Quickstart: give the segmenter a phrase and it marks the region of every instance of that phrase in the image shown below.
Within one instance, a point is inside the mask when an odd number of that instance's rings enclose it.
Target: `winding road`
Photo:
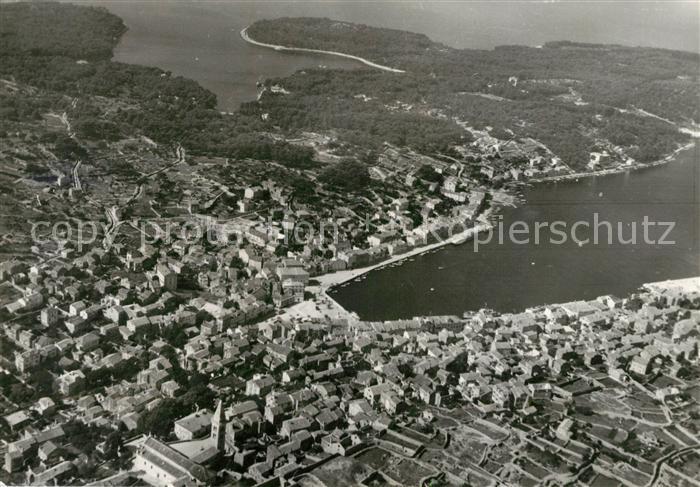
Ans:
[[[129,206],[143,194],[144,185],[147,180],[152,177],[186,161],[186,150],[179,144],[175,150],[176,160],[172,163],[164,167],[150,173],[140,176],[137,181],[137,185],[131,197],[125,202],[124,207]],[[104,245],[110,246],[113,241],[113,235],[118,229],[121,223],[119,218],[117,205],[109,208],[105,208],[105,213],[109,223],[105,230]]]
[[[73,178],[74,186],[76,190],[82,190],[82,185],[79,178],[79,168],[82,162],[81,160],[77,160],[73,168],[72,173]]]
[[[176,160],[172,163],[168,165],[150,173],[142,175],[137,182],[142,184],[146,180],[157,174],[161,173],[168,170],[173,167],[186,161],[186,153],[184,148],[180,145],[178,145],[175,151],[176,153]]]
[[[693,445],[670,453],[665,456],[661,458],[655,463],[654,470],[654,475],[646,487],[653,487],[656,483],[660,475],[662,466],[668,461],[690,451],[695,450],[700,450],[700,445]]]

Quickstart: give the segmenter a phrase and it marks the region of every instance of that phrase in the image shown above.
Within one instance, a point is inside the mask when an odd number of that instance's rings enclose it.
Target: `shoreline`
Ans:
[[[700,292],[700,276],[692,276],[690,277],[664,280],[646,283],[639,286],[639,290],[662,292],[677,289],[681,289],[686,292]],[[413,320],[421,318],[427,318],[434,315],[425,315],[415,316],[411,318],[400,318],[381,320],[364,320],[355,312],[348,310],[341,305],[331,296],[326,292],[321,293],[324,299],[328,300],[330,305],[335,307],[339,317],[341,316],[351,322],[367,322],[378,321],[382,323],[403,322],[407,320]],[[534,309],[549,306],[557,306],[565,303],[558,302],[534,306],[527,309]],[[488,308],[481,308],[478,310],[474,310],[475,313]],[[470,312],[465,310],[465,314]]]
[[[328,301],[340,313],[351,319],[359,320],[359,315],[347,309],[331,296],[330,291],[337,287],[348,283],[375,270],[396,264],[402,265],[407,260],[441,248],[449,244],[460,245],[473,238],[478,232],[494,228],[491,223],[482,223],[448,239],[413,249],[406,253],[394,256],[375,264],[364,267],[323,274],[314,278],[318,283],[318,295],[310,303],[319,303],[319,299]],[[629,166],[622,166],[594,171],[558,175],[532,179],[522,182],[526,184],[542,183],[575,180],[582,178],[611,175],[664,165],[675,160],[677,155],[696,146],[696,140],[692,141],[679,147],[663,158],[646,164],[637,163]],[[241,38],[250,44],[271,49],[278,51],[299,52],[336,56],[360,62],[368,66],[389,72],[400,73],[405,73],[405,71],[374,63],[361,57],[339,52],[305,48],[291,47],[266,43],[254,40],[248,35],[247,30],[251,26],[247,26],[240,31]],[[490,211],[481,216],[486,216]]]
[[[243,40],[253,45],[269,48],[279,51],[304,52],[318,54],[331,55],[346,58],[360,62],[370,67],[376,68],[384,71],[396,73],[404,73],[406,71],[381,65],[360,57],[335,51],[330,51],[307,48],[290,47],[286,46],[265,43],[252,39],[247,33],[247,29],[251,26],[248,26],[240,31],[240,35]]]
[[[313,279],[319,282],[318,287],[319,289],[318,296],[329,300],[338,308],[347,314],[348,317],[353,317],[359,319],[357,314],[345,308],[336,300],[331,296],[330,291],[336,287],[349,282],[374,270],[377,270],[393,264],[402,263],[406,260],[449,245],[461,245],[472,239],[477,233],[488,230],[493,228],[492,224],[483,222],[473,227],[450,238],[427,245],[416,248],[403,254],[397,255],[376,264],[370,266],[324,274]]]
[[[323,289],[328,289],[346,283],[371,271],[406,260],[411,258],[448,245],[460,245],[472,239],[475,234],[493,228],[490,223],[482,223],[463,232],[454,235],[450,238],[430,244],[415,248],[405,253],[394,256],[390,258],[369,266],[324,274],[313,278],[315,280],[319,282],[319,286]]]
[[[343,307],[330,293],[333,288],[345,284],[374,270],[380,269],[392,264],[401,263],[409,259],[443,247],[449,244],[454,244],[453,239],[464,235],[465,242],[471,239],[476,233],[494,228],[491,223],[482,223],[452,238],[414,249],[406,253],[391,258],[371,266],[325,274],[314,278],[319,284],[318,297],[329,300],[337,308],[343,312],[351,319],[360,320],[359,316],[354,312]],[[525,184],[535,183],[554,182],[561,180],[573,180],[581,177],[602,176],[663,165],[675,160],[677,155],[696,146],[696,142],[692,141],[675,150],[664,158],[648,164],[587,173],[580,175],[574,175],[556,176],[557,180],[552,178],[527,181]],[[487,217],[495,208],[487,210],[482,217]],[[671,282],[678,281],[677,278],[662,282]],[[641,286],[646,287],[648,283]]]
[[[403,254],[397,255],[376,264],[370,266],[324,274],[315,278],[319,283],[319,287],[324,291],[348,282],[372,271],[440,248],[450,244],[455,244],[454,239],[465,238],[456,245],[460,245],[473,238],[474,234],[493,228],[493,224],[483,222],[451,238],[416,248]],[[550,182],[585,177],[610,175],[628,171],[660,166],[675,160],[678,153],[690,149],[696,145],[695,140],[676,149],[672,153],[661,159],[648,164],[604,170],[586,173],[557,176],[527,181],[523,184]],[[493,207],[484,213],[481,218],[487,217],[499,207]]]
[[[696,145],[696,141],[692,141],[680,147],[679,147],[663,158],[646,164],[637,164],[629,166],[623,166],[595,171],[579,173],[567,174],[530,179],[526,183],[540,183],[555,182],[571,180],[575,180],[582,178],[618,174],[630,171],[635,171],[653,167],[661,166],[673,161],[679,153],[690,149]]]
[[[490,223],[482,223],[460,234],[453,236],[453,238],[416,248],[404,254],[397,255],[376,264],[370,266],[324,274],[314,279],[318,281],[322,293],[328,295],[327,291],[335,287],[353,280],[372,271],[440,248],[452,243],[452,239],[464,236],[465,240],[469,240],[478,232],[494,227]],[[570,180],[584,177],[601,176],[621,173],[627,171],[659,166],[673,161],[680,152],[690,149],[696,145],[695,140],[676,149],[672,153],[661,159],[648,164],[603,170],[587,173],[580,173],[530,180],[523,184],[553,182],[563,180]],[[486,217],[496,208],[492,208],[481,216]]]

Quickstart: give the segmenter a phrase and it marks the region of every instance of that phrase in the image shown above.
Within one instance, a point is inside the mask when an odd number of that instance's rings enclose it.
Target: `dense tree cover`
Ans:
[[[657,160],[674,149],[674,142],[679,142],[684,138],[672,125],[656,119],[636,116],[627,116],[615,111],[614,113],[600,121],[595,121],[594,126],[600,126],[608,135],[609,140],[614,144],[631,148],[629,154],[638,161],[646,163]]]
[[[635,48],[611,45],[597,45],[567,42],[547,43],[542,49],[522,46],[502,46],[492,50],[454,49],[432,41],[422,35],[387,29],[351,24],[318,18],[283,18],[256,22],[247,31],[254,39],[269,43],[300,47],[333,50],[364,57],[396,67],[404,68],[414,75],[421,73],[439,81],[444,81],[455,91],[480,91],[509,89],[506,80],[512,76],[521,80],[572,79],[582,81],[582,90],[595,102],[607,101],[621,107],[630,105],[655,107],[660,114],[679,121],[681,116],[698,120],[700,112],[697,96],[698,68],[700,64],[700,55],[696,53],[650,48]],[[649,91],[663,90],[669,99],[650,99],[647,95]],[[516,96],[522,96],[518,86],[510,92]],[[673,83],[674,89],[664,89],[664,83]]]
[[[29,120],[40,120],[43,113],[47,112],[53,107],[58,105],[61,101],[55,96],[48,96],[36,94],[32,96],[16,96],[0,93],[0,121],[10,121],[15,122]]]
[[[120,451],[123,447],[123,434],[121,430],[117,430],[108,434],[105,440],[104,449],[104,453],[105,459],[110,460],[115,460],[119,458]]]
[[[255,40],[292,47],[297,47],[341,52],[357,55],[379,63],[391,61],[397,57],[409,55],[421,55],[430,49],[437,49],[439,45],[433,42],[425,35],[398,30],[373,28],[365,25],[336,21],[326,18],[281,18],[273,20],[263,20],[256,22],[248,28],[248,34]],[[353,50],[348,50],[348,45],[354,45]]]
[[[483,130],[487,127],[495,127],[490,133],[500,139],[507,140],[513,137],[506,129],[510,130],[518,137],[531,137],[543,143],[572,167],[582,167],[588,162],[590,153],[599,138],[628,148],[629,155],[640,161],[649,162],[673,150],[677,144],[687,140],[687,136],[679,132],[676,127],[659,119],[621,112],[608,106],[593,104],[580,106],[563,102],[525,101],[518,103],[498,101],[477,96],[447,96],[436,102],[449,104],[449,112],[464,119],[474,128]]]
[[[49,133],[42,137],[42,141],[47,142],[52,142],[54,145],[54,153],[57,157],[65,159],[79,159],[85,157],[87,154],[87,150],[72,138],[65,134],[61,133]]]
[[[87,390],[91,390],[95,388],[108,386],[123,380],[130,380],[134,378],[139,371],[143,369],[143,364],[141,364],[138,358],[133,357],[124,361],[113,367],[104,367],[97,369],[91,370],[86,373],[85,386]]]
[[[35,394],[38,398],[51,395],[52,393],[55,380],[54,376],[47,370],[43,368],[39,368],[31,373],[27,382],[31,385],[34,390]]]
[[[0,372],[0,392],[11,401],[18,404],[22,404],[32,398],[34,395],[32,391],[16,379],[13,375],[3,371],[4,372]]]
[[[245,106],[234,116],[226,116],[216,111],[216,96],[195,82],[155,68],[111,62],[112,49],[125,29],[120,19],[103,9],[50,3],[32,4],[0,4],[0,77],[28,84],[42,90],[41,96],[1,96],[0,113],[5,119],[18,121],[36,119],[48,111],[70,111],[70,118],[78,135],[87,140],[113,140],[133,133],[146,135],[159,143],[182,143],[190,153],[265,160],[276,160],[293,167],[307,167],[312,163],[313,153],[311,149],[273,140],[259,134],[268,127],[262,123],[259,111]],[[106,97],[116,102],[116,109],[105,111],[104,107],[91,104],[89,96]],[[59,147],[59,157],[81,157],[76,148]],[[77,105],[71,105],[71,99],[62,95],[76,98]]]
[[[106,427],[101,427],[94,424],[86,424],[74,419],[61,424],[63,431],[64,429],[66,443],[76,448],[87,455],[92,455],[95,451],[97,444],[101,442],[103,437],[112,432]]]
[[[323,170],[319,176],[319,181],[336,190],[350,192],[358,191],[366,188],[371,182],[367,166],[359,162],[352,160],[346,160],[328,166]]]
[[[109,59],[120,35],[126,30],[122,20],[103,8],[79,6],[49,2],[5,4],[0,10],[0,52],[27,52],[34,56],[63,56],[76,59],[94,60],[99,59]]]
[[[536,95],[530,98],[521,95],[517,102],[510,98],[504,101],[442,89],[434,80],[428,81],[415,96],[419,82],[415,76],[398,76],[377,71],[369,72],[362,70],[350,72],[322,70],[307,70],[285,79],[270,80],[269,84],[282,84],[292,95],[267,94],[263,96],[257,109],[259,113],[269,113],[271,122],[287,130],[336,130],[343,139],[359,147],[378,148],[384,142],[411,147],[423,153],[446,152],[451,145],[471,142],[469,134],[450,120],[431,116],[421,109],[420,98],[424,99],[429,106],[443,106],[448,114],[458,117],[477,129],[493,127],[491,134],[503,140],[519,137],[531,137],[543,143],[572,167],[583,167],[588,161],[590,152],[596,141],[601,138],[630,148],[630,155],[643,162],[651,161],[668,152],[687,138],[669,124],[658,119],[620,112],[600,104],[579,105],[547,98],[570,92],[568,85],[554,85],[542,83],[527,84],[527,90],[534,88]],[[411,101],[416,104],[410,112],[386,109],[398,99]],[[367,102],[354,97],[358,94],[369,94],[375,98]],[[505,96],[512,90],[522,92],[506,83],[511,89],[504,89],[498,94]],[[597,120],[599,115],[604,115],[604,121]],[[631,133],[634,137],[622,137]]]
[[[437,172],[433,166],[429,165],[422,165],[418,170],[415,175],[419,178],[431,182],[442,182],[443,176]]]
[[[407,146],[426,153],[445,151],[449,146],[469,142],[469,134],[451,121],[436,117],[417,111],[403,108],[387,109],[385,104],[396,103],[397,98],[404,102],[408,99],[420,101],[420,95],[426,87],[416,91],[416,79],[404,84],[392,82],[397,78],[390,75],[366,73],[362,71],[352,72],[317,69],[298,73],[284,80],[271,80],[268,84],[281,83],[295,94],[287,95],[265,93],[257,107],[258,112],[269,114],[270,123],[289,131],[318,131],[337,130],[343,139],[359,147],[378,149],[385,141],[400,146]],[[382,94],[376,100],[363,101],[354,96],[366,92],[373,92],[380,89]],[[385,88],[385,82],[397,90]]]
[[[162,438],[167,438],[173,428],[174,421],[189,414],[189,410],[185,409],[179,401],[172,399],[163,399],[153,410],[144,412],[140,417],[138,421],[138,428],[140,432],[150,434]]]
[[[141,102],[149,101],[155,104],[166,105],[172,105],[176,107],[187,107],[193,109],[210,109],[216,106],[216,96],[192,80],[177,76],[154,67],[146,67],[115,62],[95,64],[90,76],[82,76],[76,84],[81,91],[103,96],[116,97],[124,94]]]
[[[339,51],[408,70],[402,74],[363,69],[349,72],[309,70],[273,83],[283,85],[292,95],[269,95],[262,100],[275,122],[290,130],[296,127],[333,126],[347,131],[346,138],[364,143],[383,137],[395,143],[403,142],[425,151],[450,142],[451,127],[440,138],[432,131],[433,125],[416,117],[423,107],[438,107],[478,128],[510,129],[518,136],[531,136],[543,142],[572,166],[580,166],[588,161],[588,153],[595,140],[606,139],[629,148],[637,160],[650,161],[687,139],[661,120],[632,113],[620,114],[608,122],[595,124],[597,117],[611,107],[631,110],[639,108],[681,124],[700,119],[700,103],[698,79],[700,56],[694,53],[658,49],[560,42],[546,44],[543,48],[504,46],[491,50],[454,49],[431,41],[424,36],[322,19],[285,19],[255,22],[247,31],[254,39],[274,44]],[[402,119],[386,109],[395,100],[413,104],[412,119]],[[449,120],[441,119],[442,127],[449,127]],[[394,124],[395,130],[385,130],[384,125]],[[580,96],[586,103],[573,102]],[[407,123],[416,130],[406,130]]]
[[[314,166],[312,149],[273,140],[267,133],[297,134],[302,131],[334,131],[350,154],[356,146],[369,150],[366,164],[374,164],[375,152],[385,141],[426,153],[448,153],[451,146],[470,142],[469,133],[454,123],[453,116],[476,128],[492,127],[494,132],[538,139],[573,167],[584,165],[593,146],[602,139],[624,146],[639,161],[651,161],[670,150],[685,138],[662,120],[607,110],[611,107],[626,108],[638,107],[675,121],[699,120],[698,69],[700,58],[697,54],[655,49],[591,45],[562,42],[549,44],[540,49],[508,45],[490,51],[451,49],[422,35],[319,19],[284,19],[258,22],[248,29],[252,37],[266,42],[341,51],[407,70],[403,75],[367,68],[347,71],[312,69],[267,84],[282,84],[291,94],[275,94],[268,90],[258,102],[245,103],[233,116],[217,112],[215,95],[194,82],[158,69],[110,62],[111,50],[124,30],[121,20],[102,9],[61,4],[1,4],[0,9],[0,78],[15,80],[40,89],[30,96],[0,94],[0,120],[37,120],[43,113],[67,111],[80,140],[110,140],[141,133],[162,144],[182,143],[191,154],[278,161],[290,167],[305,168]],[[54,140],[59,158],[85,157],[84,148],[65,139]],[[332,172],[323,174],[327,184],[344,184]],[[296,197],[309,198],[309,188],[301,187]],[[574,104],[568,97],[581,96],[588,104]]]
[[[120,139],[120,130],[118,125],[112,122],[103,120],[96,118],[84,118],[75,123],[74,127],[76,131],[82,138],[96,140],[106,140],[111,141]]]
[[[215,393],[207,387],[208,378],[200,374],[190,376],[186,385],[187,393],[175,399],[164,399],[153,409],[142,414],[138,421],[138,430],[142,433],[152,434],[166,439],[172,431],[174,422],[198,409],[208,408],[213,409],[215,397]]]

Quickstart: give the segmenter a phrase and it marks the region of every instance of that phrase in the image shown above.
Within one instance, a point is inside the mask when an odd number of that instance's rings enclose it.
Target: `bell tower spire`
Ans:
[[[225,437],[225,415],[221,400],[219,400],[217,407],[212,418],[212,421],[210,438],[215,444],[218,450],[222,451],[224,449]]]

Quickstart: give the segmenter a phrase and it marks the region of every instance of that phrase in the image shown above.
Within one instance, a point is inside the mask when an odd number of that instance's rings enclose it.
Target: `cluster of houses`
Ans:
[[[315,297],[314,278],[321,274],[372,265],[471,228],[496,194],[493,183],[518,180],[522,167],[530,175],[559,168],[559,162],[534,141],[501,141],[481,132],[463,157],[492,154],[476,174],[455,160],[432,158],[386,145],[370,175],[384,182],[386,191],[369,189],[366,195],[343,195],[314,185],[321,203],[294,202],[289,187],[269,179],[236,191],[235,218],[214,218],[210,212],[219,197],[235,195],[225,183],[208,179],[187,167],[178,176],[208,187],[202,198],[185,192],[177,216],[205,227],[207,240],[192,240],[174,231],[153,240],[124,224],[121,238],[88,248],[65,239],[32,250],[43,259],[33,265],[14,259],[0,263],[2,342],[1,378],[3,482],[44,484],[92,481],[98,484],[209,485],[217,476],[272,485],[293,483],[341,457],[358,467],[374,482],[406,483],[391,463],[368,462],[377,452],[455,483],[521,482],[522,459],[503,454],[500,470],[454,450],[478,430],[497,448],[530,445],[555,451],[571,469],[594,467],[586,463],[609,439],[576,414],[582,402],[610,390],[631,396],[642,389],[665,418],[659,431],[639,431],[648,453],[668,436],[677,440],[678,449],[698,444],[687,410],[697,403],[693,373],[698,363],[699,285],[653,286],[625,300],[609,296],[503,314],[490,311],[375,323],[346,318],[297,317],[285,310]],[[151,434],[144,422],[164,404],[181,404],[189,393],[191,377],[203,377],[216,400],[202,408],[190,405],[179,411],[167,433]],[[595,462],[596,475],[627,483],[632,475],[601,454]],[[76,421],[97,435],[95,448],[85,452],[74,444]],[[685,474],[678,465],[665,465],[663,474],[672,480]],[[174,212],[150,202],[147,211]],[[465,436],[452,424],[466,425],[473,430]],[[110,435],[122,438],[117,449]],[[651,415],[651,405],[638,414]]]
[[[360,458],[371,447],[411,460],[448,433],[436,420],[436,414],[454,415],[467,406],[473,421],[490,421],[504,436],[534,442],[548,426],[564,451],[595,442],[595,432],[586,433],[576,412],[579,401],[610,389],[632,392],[639,388],[676,419],[674,437],[683,437],[686,447],[697,444],[698,437],[686,413],[698,403],[689,392],[698,386],[688,376],[688,367],[697,369],[700,328],[700,287],[696,279],[678,285],[652,286],[624,300],[610,296],[501,314],[486,310],[459,316],[437,316],[385,322],[307,319],[264,315],[271,308],[250,284],[258,278],[240,281],[230,267],[212,277],[245,297],[233,299],[229,293],[195,293],[184,303],[181,294],[182,276],[161,257],[149,272],[154,277],[135,280],[129,273],[109,282],[97,302],[87,299],[97,286],[86,289],[68,272],[55,275],[36,268],[13,267],[5,282],[43,295],[35,327],[7,324],[3,338],[15,348],[14,363],[2,367],[24,381],[41,367],[53,376],[53,392],[31,404],[18,405],[2,416],[10,433],[4,447],[4,469],[7,475],[21,474],[34,483],[70,482],[78,478],[83,455],[76,455],[63,428],[68,419],[109,430],[123,431],[127,440],[119,455],[129,459],[127,471],[116,470],[102,482],[124,484],[135,478],[152,485],[205,485],[222,472],[211,467],[225,463],[225,474],[258,482],[291,482],[337,457]],[[156,437],[140,430],[140,418],[157,409],[162,400],[176,400],[188,392],[182,374],[205,374],[218,399],[207,409],[195,409],[175,419],[168,437]],[[301,299],[310,274],[295,260],[282,259],[269,279],[275,281],[274,299]],[[67,295],[47,292],[46,281],[63,279],[78,289],[79,299],[65,306]],[[496,475],[465,459],[459,478]],[[119,378],[95,388],[90,377],[104,370]],[[595,468],[614,480],[625,476],[602,460]],[[172,329],[183,332],[179,344],[172,340]],[[231,254],[212,256],[212,260],[231,261]],[[378,467],[374,475],[392,475]],[[107,449],[103,440],[95,454]]]

